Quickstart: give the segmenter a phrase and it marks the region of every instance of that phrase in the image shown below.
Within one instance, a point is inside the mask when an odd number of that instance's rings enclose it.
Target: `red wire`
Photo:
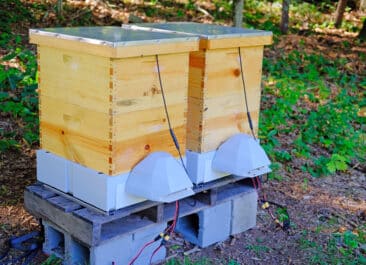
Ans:
[[[179,207],[179,203],[180,202],[176,201],[174,217],[173,222],[165,231],[165,233],[167,233],[170,235],[174,230],[175,229],[178,217]],[[156,240],[152,240],[144,245],[132,260],[130,261],[128,265],[132,265],[137,259],[141,254],[144,249],[148,246],[155,242],[156,242]],[[150,262],[150,264],[153,257],[156,253],[161,247],[163,245],[161,245],[156,249],[155,249],[151,257]]]
[[[177,222],[179,209],[179,203],[180,202],[176,201],[175,212],[173,222],[166,230],[166,233],[171,234],[174,230]]]
[[[162,246],[162,244],[160,244],[154,251],[151,256],[150,259],[149,264],[151,265],[152,260],[154,255],[159,251]]]
[[[254,178],[251,178],[253,186],[257,191],[257,188]]]
[[[151,241],[146,243],[140,250],[136,255],[129,263],[128,265],[132,265],[137,259],[141,254],[144,249],[148,246],[155,242],[155,240],[151,240]]]

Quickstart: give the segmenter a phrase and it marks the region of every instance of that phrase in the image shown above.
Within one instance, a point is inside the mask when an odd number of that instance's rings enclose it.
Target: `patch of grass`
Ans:
[[[331,61],[320,54],[305,54],[295,50],[279,58],[264,59],[264,69],[266,73],[266,78],[265,94],[262,100],[267,107],[261,112],[260,123],[260,135],[264,148],[276,164],[273,169],[281,169],[280,164],[290,163],[294,157],[302,159],[303,163],[301,167],[303,171],[308,172],[313,176],[320,176],[346,170],[351,162],[365,163],[366,148],[362,126],[366,119],[357,115],[358,111],[364,104],[366,93],[363,87],[363,79],[349,71],[343,66],[349,62],[341,58]],[[283,146],[278,139],[280,135],[287,135],[292,141],[289,146]],[[276,171],[269,176],[276,179]],[[318,153],[319,148],[326,152]]]
[[[62,260],[58,258],[54,255],[51,255],[51,256],[47,258],[48,259],[41,264],[42,265],[60,265],[62,264]]]
[[[203,258],[197,261],[194,261],[187,257],[184,257],[183,261],[179,261],[178,259],[172,259],[167,262],[166,265],[212,265],[216,264],[215,262],[211,261],[207,258]],[[241,264],[235,261],[236,260],[231,260],[226,263],[222,263],[222,261],[220,264],[234,265],[238,265]]]
[[[246,248],[247,249],[255,253],[256,256],[259,257],[263,254],[270,252],[271,248],[268,247],[264,245],[250,245],[246,246]]]
[[[353,232],[347,231],[343,233],[334,233],[328,236],[325,241],[325,244],[321,244],[314,240],[314,235],[310,234],[306,231],[304,231],[299,241],[300,247],[308,251],[309,263],[312,264],[342,264],[347,265],[366,264],[365,248],[366,238],[366,226],[362,226]]]

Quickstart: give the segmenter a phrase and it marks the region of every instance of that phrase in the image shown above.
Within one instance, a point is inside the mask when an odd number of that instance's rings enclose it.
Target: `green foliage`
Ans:
[[[32,21],[33,17],[29,11],[20,0],[8,0],[6,1],[0,1],[0,26],[1,30],[0,35],[0,47],[6,48],[8,44],[9,45],[14,41],[19,44],[20,41],[20,37],[12,34],[12,26],[27,21]]]
[[[12,130],[4,128],[0,129],[0,151],[4,151],[10,148],[17,148],[21,146],[21,142],[25,142],[31,146],[38,141],[38,100],[36,91],[37,87],[37,66],[36,59],[33,53],[27,49],[17,48],[10,52],[2,58],[0,66],[0,111],[1,115],[8,118],[9,123],[16,120],[18,129]]]
[[[184,257],[183,261],[181,261],[175,258],[171,259],[165,263],[167,264],[165,265],[212,265],[217,264],[207,258],[201,258],[200,260],[194,261],[187,257]],[[231,261],[227,262],[228,263],[220,262],[220,264],[235,265],[239,265],[239,263],[233,260],[229,260]]]
[[[264,245],[248,245],[246,248],[249,250],[253,251],[258,258],[259,256],[260,258],[261,254],[270,252],[271,249],[268,247]]]
[[[364,143],[364,135],[361,128],[365,118],[358,117],[357,113],[360,107],[365,104],[365,93],[362,89],[364,80],[350,72],[344,67],[349,61],[341,58],[331,61],[319,54],[305,54],[295,50],[280,58],[264,60],[264,69],[266,73],[266,81],[265,94],[262,100],[267,106],[261,113],[260,122],[260,136],[265,149],[273,161],[283,164],[291,162],[295,157],[304,161],[300,168],[314,176],[328,175],[335,172],[347,170],[349,163],[353,161],[364,162],[366,155],[366,147]],[[292,140],[284,146],[278,139],[278,135],[283,135]],[[319,148],[326,151],[319,154]],[[277,164],[274,169],[282,168]],[[270,177],[275,178],[276,171]]]
[[[48,257],[46,261],[45,261],[40,265],[60,265],[62,264],[62,260],[58,258],[54,255],[52,253],[52,255]]]
[[[184,258],[183,262],[181,262],[176,259],[172,259],[167,262],[167,265],[209,265],[214,264],[207,259],[208,258],[203,258],[202,260],[198,261],[191,261],[189,258],[185,257]]]
[[[365,235],[366,231],[366,226],[361,226],[356,233],[349,231],[342,233],[334,233],[329,236],[327,240],[326,244],[320,244],[316,242],[313,238],[313,236],[306,231],[303,232],[299,242],[301,247],[309,251],[309,260],[310,264],[335,264],[333,265],[342,264],[349,265],[362,264],[366,264],[365,247],[366,239]]]

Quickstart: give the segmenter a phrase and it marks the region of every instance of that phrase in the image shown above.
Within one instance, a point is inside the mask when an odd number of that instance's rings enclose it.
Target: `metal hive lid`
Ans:
[[[172,43],[190,41],[197,41],[199,37],[173,33],[166,33],[147,31],[135,30],[131,28],[126,28],[111,26],[106,26],[104,27],[82,27],[60,28],[53,28],[31,29],[30,34],[40,35],[58,38],[67,40],[90,43],[91,44],[115,47],[152,44],[163,43]]]
[[[136,29],[143,30],[151,32],[158,32],[168,34],[177,33],[181,34],[185,34],[188,36],[198,36],[202,38],[210,40],[210,39],[231,38],[245,37],[266,36],[272,36],[272,32],[268,31],[250,29],[238,28],[217,25],[197,23],[191,22],[170,22],[168,23],[149,23],[130,25],[123,25],[122,28]]]

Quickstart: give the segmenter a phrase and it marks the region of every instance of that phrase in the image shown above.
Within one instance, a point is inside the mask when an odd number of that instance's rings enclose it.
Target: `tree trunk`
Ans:
[[[242,28],[243,18],[244,0],[234,0],[233,3],[233,22],[234,27],[237,27]]]
[[[281,18],[280,29],[283,34],[286,34],[288,32],[289,22],[289,12],[290,0],[283,0],[282,3],[282,13]]]
[[[358,36],[358,38],[364,41],[366,41],[366,18],[363,23],[363,26]]]
[[[336,11],[335,16],[335,27],[338,28],[341,26],[343,18],[343,15],[347,4],[347,0],[339,0]]]
[[[361,0],[360,3],[359,9],[362,10],[366,10],[366,0]]]
[[[61,18],[63,14],[63,10],[62,3],[63,0],[57,0],[57,5],[56,7],[57,15],[60,19]]]

